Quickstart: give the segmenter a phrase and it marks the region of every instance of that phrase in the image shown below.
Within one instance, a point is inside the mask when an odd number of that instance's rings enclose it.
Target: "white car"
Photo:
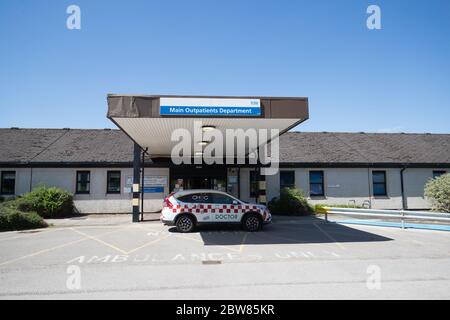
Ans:
[[[227,223],[242,224],[244,229],[252,232],[260,230],[265,223],[270,223],[272,218],[271,214],[265,205],[246,203],[224,192],[204,189],[206,190],[185,190],[170,194],[164,199],[160,220],[167,225],[175,225],[178,231],[184,233],[193,231],[197,225],[212,223]]]

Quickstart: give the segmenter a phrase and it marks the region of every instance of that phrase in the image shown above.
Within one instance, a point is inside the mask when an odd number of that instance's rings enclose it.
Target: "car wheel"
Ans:
[[[177,219],[176,226],[177,230],[182,233],[186,233],[190,232],[194,230],[195,224],[194,220],[191,216],[187,215],[182,215]]]
[[[245,216],[242,223],[245,230],[252,232],[254,232],[260,230],[262,227],[262,222],[260,217],[256,214],[249,214]]]

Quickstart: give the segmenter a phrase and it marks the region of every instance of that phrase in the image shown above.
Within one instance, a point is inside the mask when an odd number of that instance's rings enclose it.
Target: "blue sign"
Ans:
[[[160,115],[173,115],[196,116],[260,116],[261,114],[260,99],[234,99],[230,98],[226,99],[214,98],[180,98],[170,97],[166,98],[162,97],[160,100]]]
[[[164,187],[162,186],[158,187],[144,187],[143,190],[144,193],[164,193]]]
[[[175,107],[169,106],[161,106],[160,111],[160,115],[188,115],[201,116],[206,115],[229,116],[260,116],[261,114],[260,108],[248,107],[216,107],[210,106],[206,107],[200,106],[195,107],[191,106],[179,106]]]

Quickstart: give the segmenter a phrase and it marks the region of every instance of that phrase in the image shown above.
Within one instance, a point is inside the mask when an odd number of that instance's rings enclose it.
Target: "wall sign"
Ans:
[[[158,186],[160,187],[144,187],[143,190],[144,193],[164,193],[164,187],[162,186]]]
[[[144,176],[144,187],[157,186],[167,186],[168,184],[168,180],[167,176]]]
[[[164,193],[164,187],[168,186],[168,177],[166,176],[146,176],[148,175],[144,176],[144,181],[143,192],[146,193]],[[128,176],[127,175],[124,189],[124,193],[132,193],[133,176]]]
[[[195,116],[239,116],[243,117],[250,116],[261,116],[261,105],[259,99],[234,99],[228,98],[224,99],[216,98],[196,98],[160,97],[160,115],[172,115]]]

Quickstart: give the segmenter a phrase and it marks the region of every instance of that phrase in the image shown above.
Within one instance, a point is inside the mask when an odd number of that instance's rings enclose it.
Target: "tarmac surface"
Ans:
[[[29,231],[0,233],[0,299],[242,299],[450,299],[450,232],[325,223],[322,219],[313,217],[299,218],[277,217],[260,232],[248,233],[237,227],[215,227],[201,228],[190,234],[181,234],[157,221],[158,215],[148,215],[145,222],[132,224],[130,215],[100,215],[49,221],[54,224],[51,228]]]

